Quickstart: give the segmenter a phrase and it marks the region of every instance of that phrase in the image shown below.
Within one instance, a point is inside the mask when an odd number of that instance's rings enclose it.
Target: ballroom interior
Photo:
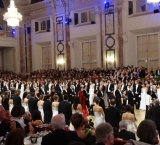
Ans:
[[[160,6],[159,1],[155,0],[77,0],[14,0],[16,8],[22,16],[22,20],[20,19],[19,25],[15,27],[9,26],[8,21],[4,18],[4,14],[7,12],[12,0],[0,0],[0,69],[12,71],[19,73],[28,73],[32,71],[44,69],[56,69],[65,70],[75,68],[83,68],[87,69],[100,68],[109,68],[120,67],[129,65],[138,66],[143,66],[149,69],[152,67],[155,71],[160,64],[160,43],[160,25],[159,12]]]

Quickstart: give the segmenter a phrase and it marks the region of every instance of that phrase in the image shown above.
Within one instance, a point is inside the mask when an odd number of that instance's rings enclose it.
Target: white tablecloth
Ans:
[[[25,138],[24,141],[24,145],[41,145],[42,139],[42,137],[40,137],[37,139],[37,143],[35,144],[31,143],[30,138],[30,136],[29,136]]]

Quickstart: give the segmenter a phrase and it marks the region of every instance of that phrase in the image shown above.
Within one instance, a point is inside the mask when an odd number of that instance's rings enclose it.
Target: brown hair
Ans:
[[[18,95],[19,96],[21,91],[18,89],[15,91],[15,95]]]
[[[58,95],[54,95],[53,98],[54,100],[58,100],[59,98],[59,96]]]
[[[25,110],[23,106],[19,105],[13,107],[11,112],[11,116],[16,117],[18,117],[25,114]]]
[[[130,105],[126,105],[125,108],[126,113],[127,112],[131,112],[132,108],[132,106]]]
[[[71,118],[71,122],[74,127],[74,128],[78,128],[83,125],[84,121],[84,118],[82,114],[76,113],[74,114],[73,114]]]
[[[43,100],[44,99],[44,95],[40,95],[39,100]]]
[[[26,134],[25,135],[25,130],[20,128],[16,128],[18,129],[15,129],[9,132],[9,134],[7,136],[6,140],[5,145],[23,145],[24,143],[24,138]]]
[[[149,143],[153,143],[154,142],[154,138],[155,138],[157,134],[156,133],[156,126],[154,122],[150,120],[143,120],[139,125],[137,131],[137,135],[140,139],[141,140],[144,142]]]

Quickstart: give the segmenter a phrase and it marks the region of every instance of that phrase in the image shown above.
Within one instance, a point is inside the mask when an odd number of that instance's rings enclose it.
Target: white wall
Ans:
[[[38,70],[42,69],[42,49],[40,45],[36,44],[34,44],[32,50],[34,54],[33,58],[32,56],[33,63],[31,64],[33,64],[33,68],[35,68],[32,70]]]
[[[14,71],[13,62],[14,62],[13,59],[13,48],[5,48],[4,51],[4,69],[10,71]]]

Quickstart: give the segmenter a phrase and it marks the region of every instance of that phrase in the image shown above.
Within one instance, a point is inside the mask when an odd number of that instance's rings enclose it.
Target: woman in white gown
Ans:
[[[143,84],[142,87],[141,91],[141,95],[140,108],[142,110],[146,110],[146,102],[147,94],[147,90],[148,90],[145,84]]]
[[[43,123],[44,121],[44,115],[43,106],[44,100],[43,102],[44,96],[42,95],[40,95],[39,100],[37,103],[38,109],[41,113],[42,119]]]
[[[26,92],[24,92],[22,100],[22,105],[24,108],[26,113],[27,112],[29,111],[28,106],[28,98],[27,100],[28,93]]]
[[[52,115],[53,117],[58,114],[58,110],[59,102],[58,103],[59,98],[58,95],[54,95],[53,100],[54,98],[54,102],[52,102]]]
[[[94,93],[95,84],[91,81],[90,82],[89,95],[89,99],[90,107],[93,103],[93,101],[92,97]]]
[[[21,87],[20,91],[21,90],[20,96],[21,100],[23,99],[24,89],[24,82],[22,82]]]
[[[105,122],[104,117],[104,113],[102,107],[99,106],[100,99],[98,98],[96,98],[95,101],[95,106],[93,108],[94,115],[95,119],[94,124],[94,128],[95,128],[100,124]]]
[[[9,112],[11,113],[13,106],[13,101],[12,96],[9,100]]]

